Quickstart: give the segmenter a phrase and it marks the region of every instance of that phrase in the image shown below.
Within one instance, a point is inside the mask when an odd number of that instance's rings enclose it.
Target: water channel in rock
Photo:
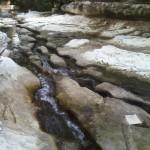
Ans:
[[[19,47],[20,43],[25,44],[26,43],[21,43],[19,36],[17,32],[17,27],[1,27],[0,30],[3,32],[7,33],[7,36],[11,39],[12,39],[8,46],[8,49],[12,50],[14,54],[13,58],[15,62],[16,62],[22,66],[26,67],[32,71],[33,73],[37,75],[41,83],[41,88],[37,90],[35,94],[35,98],[34,102],[36,106],[40,107],[39,111],[37,113],[36,111],[36,116],[39,121],[42,130],[48,133],[49,133],[55,137],[57,146],[58,146],[59,150],[75,149],[80,150],[88,150],[86,149],[94,150],[98,150],[100,149],[97,145],[84,130],[79,124],[76,119],[72,116],[66,111],[61,108],[54,94],[55,93],[54,88],[53,80],[51,76],[46,76],[42,74],[39,74],[39,72],[32,65],[20,50]],[[32,49],[34,53],[38,54],[41,59],[43,66],[44,67],[48,69],[53,71],[58,74],[65,75],[69,76],[69,70],[60,68],[52,68],[52,67],[48,62],[48,58],[44,56],[37,52],[37,46],[41,45],[46,44],[45,41],[41,41],[39,40],[35,45],[33,49]],[[36,37],[35,32],[32,37]]]
[[[19,46],[21,42],[18,35],[17,30],[18,27],[9,28],[1,27],[0,30],[7,33],[8,37],[12,39],[12,40],[9,44],[8,48],[12,50],[14,53],[13,59],[22,66],[24,66],[31,70],[35,74],[37,75],[41,83],[41,88],[36,91],[35,95],[35,99],[34,101],[35,105],[39,106],[40,108],[36,115],[39,122],[42,130],[53,135],[55,137],[57,145],[59,150],[65,150],[69,149],[76,150],[97,150],[101,149],[79,124],[77,120],[70,114],[61,107],[55,97],[55,89],[52,77],[44,74],[40,72],[33,66],[25,55],[20,51]],[[149,84],[138,80],[133,78],[126,78],[122,75],[109,72],[103,68],[99,68],[105,75],[104,79],[97,80],[90,76],[77,75],[77,72],[83,69],[83,68],[76,66],[74,60],[67,57],[63,57],[66,62],[68,66],[67,69],[60,68],[56,67],[48,61],[48,57],[41,54],[37,51],[37,47],[44,45],[45,47],[46,42],[38,39],[37,40],[32,50],[33,53],[39,56],[42,63],[43,67],[54,72],[56,74],[68,76],[72,78],[78,82],[82,86],[84,86],[94,91],[94,86],[99,83],[106,81],[114,83],[119,86],[124,88],[145,98],[146,99],[150,97],[150,93],[148,88]],[[36,38],[36,33],[33,33],[32,37]],[[108,95],[101,93],[104,97]],[[57,52],[52,51],[53,54]]]

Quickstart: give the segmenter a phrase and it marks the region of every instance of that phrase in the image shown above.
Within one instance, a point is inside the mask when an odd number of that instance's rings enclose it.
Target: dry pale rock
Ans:
[[[78,65],[85,66],[93,64],[93,65],[102,66],[108,67],[115,70],[119,70],[126,74],[133,76],[140,77],[138,78],[143,79],[149,82],[150,80],[150,59],[150,55],[148,54],[133,52],[121,49],[111,45],[107,45],[102,47],[101,48],[89,51],[87,51],[84,53],[75,56]]]
[[[3,150],[30,150],[28,149],[37,150],[55,150],[57,149],[53,140],[52,136],[45,133],[40,130],[38,122],[34,115],[38,108],[34,106],[31,102],[32,102],[33,93],[40,85],[38,78],[33,75],[30,71],[25,68],[21,67],[14,62],[14,61],[9,58],[5,57],[1,57],[0,60],[1,60],[0,65],[0,93],[1,97],[0,104],[0,123],[1,121],[0,128],[1,133],[0,136],[0,144],[1,142],[0,149]]]
[[[81,46],[87,43],[89,43],[89,40],[87,39],[74,39],[70,41],[66,44],[64,45],[72,48],[76,48]]]

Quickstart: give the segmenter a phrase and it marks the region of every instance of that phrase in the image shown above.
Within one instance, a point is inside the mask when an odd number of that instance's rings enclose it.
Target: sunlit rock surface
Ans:
[[[77,61],[77,64],[84,66],[92,64],[101,66],[102,65],[109,67],[115,70],[115,69],[119,70],[123,72],[127,72],[132,75],[139,76],[140,76],[144,79],[148,79],[146,80],[150,81],[150,61],[150,56],[149,54],[139,53],[129,51],[121,49],[118,48],[110,45],[106,45],[108,46],[103,46],[102,48],[96,49],[92,51],[88,51],[76,57]]]
[[[27,150],[31,149],[36,150],[41,150],[45,149],[56,150],[56,148],[53,140],[51,136],[44,133],[39,129],[39,125],[34,115],[36,111],[39,108],[37,108],[31,104],[33,95],[33,93],[40,85],[38,78],[33,75],[30,71],[25,68],[21,67],[14,62],[14,61],[9,58],[3,57],[1,57],[0,60],[1,60],[0,65],[0,96],[1,94],[0,103],[0,122],[1,126],[0,141],[1,144],[0,149],[5,150]]]
[[[44,16],[40,16],[38,12],[30,12],[26,14],[21,14],[16,16],[17,20],[18,19],[22,18],[24,23],[22,26],[30,28],[34,30],[42,31],[45,30],[50,32],[51,31],[68,32],[78,32],[80,31],[85,32],[89,30],[91,28],[86,25],[90,23],[90,19],[87,18],[83,16],[74,16],[66,14],[64,15],[57,15],[57,14],[45,17]],[[63,29],[62,27],[63,25]]]
[[[12,27],[16,25],[17,23],[17,21],[11,18],[0,18],[0,27]]]
[[[77,82],[73,80],[68,77],[64,77],[58,78],[60,77],[54,77],[54,80],[56,84],[56,97],[60,100],[60,104],[67,108],[68,110],[71,106],[72,108],[71,110],[73,114],[76,114],[76,112],[81,112],[87,111],[82,108],[86,108],[85,109],[89,107],[98,106],[103,103],[103,99],[99,94],[95,93],[87,88],[85,87],[80,87],[80,86]]]
[[[126,47],[129,51],[130,49],[134,51],[135,50],[147,53],[150,53],[150,38],[146,38],[138,36],[129,36],[122,35],[118,36],[114,36],[116,37],[109,41],[111,42],[108,43],[114,44],[118,46],[123,47],[125,48]]]
[[[87,43],[89,43],[89,40],[87,39],[74,39],[72,40],[66,44],[64,45],[72,48],[76,47],[79,47]]]
[[[55,77],[56,95],[60,103],[64,108],[72,113],[78,120],[83,127],[87,130],[90,135],[102,149],[107,150],[125,150],[130,148],[132,149],[145,150],[149,150],[149,137],[150,139],[149,130],[149,123],[150,118],[149,114],[144,111],[140,108],[128,104],[124,102],[119,99],[111,98],[105,98],[103,103],[102,99],[95,93],[89,90],[84,87],[80,87],[77,82],[67,77]],[[141,119],[144,125],[140,126],[132,126],[130,129],[125,120],[125,115],[129,114],[137,114]]]
[[[137,45],[139,50],[142,46],[145,50],[148,46],[148,34],[149,30],[148,23],[138,22],[114,20],[88,18],[83,16],[66,15],[56,15],[46,16],[39,12],[33,12],[29,11],[29,13],[24,13],[15,17],[22,22],[21,27],[40,32],[41,36],[48,40],[48,44],[46,45],[49,49],[56,50],[60,55],[69,56],[76,59],[78,65],[87,67],[86,71],[89,71],[87,65],[102,66],[108,68],[113,72],[118,71],[124,73],[128,76],[137,76],[141,79],[148,81],[150,77],[149,62],[149,55],[141,53],[131,52],[127,49],[122,47],[124,43],[131,46],[131,49],[136,46],[132,42],[122,39],[118,41],[117,36],[132,36],[134,40],[133,35],[139,36],[141,42]],[[100,95],[86,88],[82,87],[75,81],[67,77],[54,78],[56,85],[56,96],[65,109],[72,112],[83,126],[102,149],[123,150],[130,149],[149,150],[149,115],[143,110],[135,106],[132,106],[118,99],[112,98],[107,98],[103,99]],[[128,114],[132,114],[134,113],[138,114],[144,123],[140,126],[134,126],[135,130],[134,134],[130,133],[128,126],[124,121],[124,116]],[[107,44],[107,42],[111,42],[109,39],[116,40],[116,43],[121,43],[120,41],[124,42],[116,47]],[[28,149],[38,149],[35,144],[27,145]],[[17,79],[16,74],[10,75],[12,73],[8,73],[14,80],[14,83]],[[40,59],[36,56],[32,56],[28,59]],[[41,136],[45,143],[49,143],[47,139]],[[36,138],[31,138],[32,143],[36,143]],[[82,40],[87,38],[90,41],[82,42]],[[101,77],[101,73],[97,74],[97,70],[95,69],[97,76]],[[13,121],[17,120],[12,117],[13,113],[10,117]],[[27,107],[20,107],[23,111]],[[27,121],[30,124],[35,122],[33,121]],[[45,144],[43,149],[48,149]],[[92,35],[91,39],[86,36]],[[16,85],[22,90],[21,86]],[[18,103],[13,106],[16,108]],[[63,46],[59,43],[65,43]],[[33,80],[28,83],[32,84]],[[59,38],[63,38],[63,42]],[[29,37],[23,38],[22,39],[26,39]],[[28,100],[31,101],[29,96]],[[57,41],[58,37],[60,41]],[[15,68],[13,72],[16,72]],[[91,74],[93,73],[91,68]],[[28,73],[27,75],[24,77],[28,77]],[[25,83],[21,80],[23,84]],[[32,116],[28,117],[28,119]],[[52,146],[48,146],[48,148]]]
[[[56,66],[59,67],[65,67],[63,68],[67,67],[67,64],[66,63],[62,58],[55,54],[51,54],[50,57],[50,62]]]
[[[63,48],[58,48],[58,52],[60,55],[74,57],[72,58],[76,59],[76,63],[80,66],[84,66],[85,67],[91,65],[101,66],[111,70],[114,71],[118,71],[128,76],[129,77],[136,77],[143,80],[150,82],[150,67],[149,69],[150,63],[149,65],[150,55],[148,54],[147,54],[139,52],[134,52],[130,50],[121,49],[111,45],[101,46],[98,48],[98,43],[94,43],[96,44],[93,46],[90,45],[92,45],[92,41],[90,41],[90,43],[77,48],[67,48],[67,46],[66,46]],[[150,45],[146,42],[144,42],[142,41],[146,46]],[[96,47],[95,45],[97,45],[97,47],[97,48],[93,48]],[[144,40],[147,41],[148,41],[148,39]],[[133,50],[136,51],[136,50],[137,49]],[[144,48],[144,44],[143,45]]]
[[[39,46],[41,47],[37,47],[37,50],[44,55],[49,55],[49,53],[48,49],[44,46]]]
[[[34,18],[40,17],[40,13],[36,11],[30,11],[27,13],[21,13],[17,15],[17,20],[22,21],[26,18],[27,20],[27,18],[31,18],[36,19]]]

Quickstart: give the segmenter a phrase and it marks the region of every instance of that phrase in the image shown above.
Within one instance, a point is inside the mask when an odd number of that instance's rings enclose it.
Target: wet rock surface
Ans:
[[[88,149],[95,150],[99,150],[99,148],[95,143],[95,142],[89,140],[84,132],[77,124],[66,110],[62,109],[57,100],[54,96],[55,94],[55,89],[52,77],[51,76],[47,77],[42,75],[38,75],[41,83],[41,87],[36,93],[35,99],[36,98],[35,104],[41,107],[41,110],[37,112],[37,117],[43,130],[51,134],[54,134],[56,139],[56,143],[59,149],[62,150],[67,150],[71,148],[71,149],[76,150],[80,149],[84,150]]]
[[[66,62],[60,57],[54,54],[53,54],[51,55],[50,56],[50,62],[57,66],[58,67],[65,67],[63,68],[67,67]]]
[[[108,98],[104,99],[104,104],[100,99],[98,99],[94,97],[98,94],[94,93],[93,97],[89,90],[86,93],[83,97],[82,90],[84,91],[84,88],[78,87],[76,82],[68,78],[63,78],[61,79],[55,79],[56,91],[56,96],[58,99],[61,105],[73,113],[83,126],[90,134],[99,145],[103,149],[116,149],[120,150],[125,149],[130,149],[127,147],[134,147],[135,145],[140,149],[142,150],[139,143],[138,138],[137,139],[133,139],[133,135],[130,135],[129,129],[127,124],[125,122],[124,124],[124,119],[125,115],[134,113],[140,115],[146,122],[146,124],[149,124],[149,116],[146,112],[139,108],[125,103],[119,100],[115,99]],[[140,135],[149,130],[149,128],[144,128],[144,130],[142,126],[140,127],[133,127],[137,129],[136,130],[134,134]],[[145,139],[144,137],[140,139],[141,141],[148,143],[148,139],[149,135],[147,132]],[[75,89],[75,93],[71,90],[71,89]],[[148,150],[148,146],[143,147]],[[126,145],[127,142],[130,145]]]
[[[118,47],[121,47],[123,49],[127,49],[131,51],[141,52],[143,53],[150,54],[150,50],[149,52],[150,46],[150,38],[148,37],[131,36],[123,36],[119,35],[121,36],[115,36],[115,38],[114,38],[107,43],[109,43],[114,45]]]
[[[118,73],[123,73],[118,70],[109,68],[107,63],[112,59],[112,57],[108,57],[108,62],[106,63],[101,61],[100,65],[97,63],[92,63],[88,64],[85,59],[81,56],[85,54],[87,51],[91,52],[95,49],[111,44],[121,49],[117,52],[120,52],[126,48],[126,52],[134,51],[135,56],[139,51],[146,53],[144,56],[149,57],[148,52],[149,42],[149,37],[144,37],[145,33],[148,33],[149,27],[146,22],[140,22],[111,20],[103,19],[105,20],[97,20],[89,18],[83,17],[81,21],[79,16],[80,23],[78,23],[79,28],[74,28],[76,25],[75,20],[74,22],[75,17],[65,15],[63,19],[59,16],[56,15],[56,21],[58,18],[59,22],[53,22],[51,19],[49,26],[44,23],[48,18],[42,19],[44,20],[40,27],[36,23],[36,30],[41,32],[44,36],[49,41],[51,45],[56,44],[55,48],[52,48],[52,46],[47,47],[55,53],[58,52],[58,54],[65,57],[68,56],[77,60],[77,65],[87,67],[82,69],[77,72],[78,76],[87,75],[92,76],[100,82],[107,81],[107,80],[119,84],[131,82],[133,80],[138,84],[132,77],[136,77],[132,74],[128,74],[125,69],[125,76],[122,78],[129,77],[126,81],[119,81],[119,75],[113,79],[107,74],[111,73],[115,73],[114,76]],[[63,107],[72,113],[79,122],[86,130],[98,145],[104,149],[138,149],[142,149],[143,146],[138,144],[139,139],[132,135],[128,129],[128,125],[124,121],[125,115],[130,114],[137,114],[144,119],[143,126],[135,127],[139,129],[136,134],[138,138],[139,137],[149,130],[148,119],[145,119],[145,116],[149,118],[149,103],[145,101],[141,98],[133,99],[133,95],[129,93],[126,94],[130,97],[130,103],[124,96],[120,97],[116,94],[119,99],[107,98],[104,99],[104,103],[93,103],[93,99],[92,95],[88,90],[82,99],[82,94],[80,93],[82,88],[76,83],[81,79],[78,79],[75,81],[66,77],[53,77],[56,85],[56,96]],[[28,27],[31,29],[35,28],[34,24],[25,18],[25,23],[21,26]],[[144,147],[144,149],[148,149],[148,145],[147,139],[149,134],[146,134],[146,138],[143,137],[141,143],[147,143]],[[81,38],[76,38],[77,35],[72,36],[75,32],[80,32]],[[137,45],[132,42],[128,42],[129,37],[133,41],[141,41]],[[95,85],[90,83],[86,80],[87,85],[83,84],[81,85],[89,87]],[[149,91],[149,83],[147,83],[145,91]],[[138,86],[131,86],[130,89],[137,92],[134,88]],[[102,70],[103,66],[107,70],[106,72]],[[143,23],[145,25],[143,30],[141,24]],[[142,81],[142,75],[138,78]],[[64,27],[60,32],[60,27]],[[89,38],[84,38],[84,36],[88,36]],[[82,43],[83,39],[87,41]],[[149,76],[146,80],[146,83],[149,79]],[[142,84],[140,91],[144,86]],[[118,90],[118,87],[115,87],[115,90]],[[65,26],[63,25],[66,18]],[[99,61],[99,57],[95,60]],[[93,35],[98,38],[93,38]],[[42,33],[47,32],[46,35]],[[61,41],[60,38],[64,40],[65,41]],[[148,67],[144,72],[147,70],[148,74]],[[94,92],[93,95],[98,94]],[[54,15],[50,18],[53,19]],[[58,45],[58,40],[60,42]]]
[[[84,149],[96,150],[101,149],[107,150],[111,149],[118,150],[132,150],[130,149],[148,150],[149,146],[149,128],[150,124],[149,119],[149,99],[150,95],[149,75],[149,23],[145,21],[114,20],[103,18],[89,18],[77,15],[61,15],[57,14],[53,15],[44,15],[40,12],[33,12],[29,11],[27,14],[23,13],[16,16],[16,19],[21,23],[12,31],[16,34],[11,38],[13,44],[12,49],[15,55],[14,58],[17,62],[29,68],[36,74],[41,73],[46,75],[48,82],[41,76],[38,76],[41,81],[41,87],[37,92],[37,98],[35,104],[41,108],[37,112],[37,116],[41,128],[45,131],[55,136],[58,149],[62,150],[73,149],[73,150]],[[130,130],[124,116],[132,114],[137,114],[142,121],[142,125],[133,125]],[[99,49],[98,53],[102,52],[104,47],[111,47],[104,52],[107,59],[101,61],[102,55],[99,58],[97,53],[93,53],[94,49]],[[127,68],[123,69],[124,65],[119,62],[115,63],[116,68],[111,68],[112,64],[108,64],[114,59],[119,60],[125,60]],[[46,46],[49,52],[39,53],[38,47]],[[84,131],[88,133],[89,138],[93,143],[83,138]],[[120,52],[124,51],[129,54],[133,54],[130,59]],[[137,68],[133,67],[135,60],[135,55],[137,59],[136,62]],[[97,94],[95,90],[96,85],[100,86]],[[84,56],[86,55],[92,60],[87,61]],[[53,81],[55,82],[56,94],[55,96]],[[117,52],[111,53],[112,49],[117,49]],[[138,77],[134,74],[142,73]],[[66,113],[71,111],[71,116]],[[71,119],[75,118],[75,122]],[[121,70],[119,67],[121,64]],[[53,80],[51,77],[53,74]],[[105,82],[111,82],[112,84]]]

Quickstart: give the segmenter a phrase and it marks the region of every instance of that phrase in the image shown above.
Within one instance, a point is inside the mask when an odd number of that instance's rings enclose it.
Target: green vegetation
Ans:
[[[25,10],[28,9],[41,10],[39,11],[50,10],[53,6],[54,4],[52,3],[56,0],[11,0],[11,4],[18,5],[20,8]]]
[[[60,8],[61,5],[67,3],[71,1],[72,0],[0,0],[0,2],[10,1],[10,3],[14,5],[18,5],[21,9],[25,10],[29,9],[41,11],[45,11],[50,10],[55,6],[59,8]]]

